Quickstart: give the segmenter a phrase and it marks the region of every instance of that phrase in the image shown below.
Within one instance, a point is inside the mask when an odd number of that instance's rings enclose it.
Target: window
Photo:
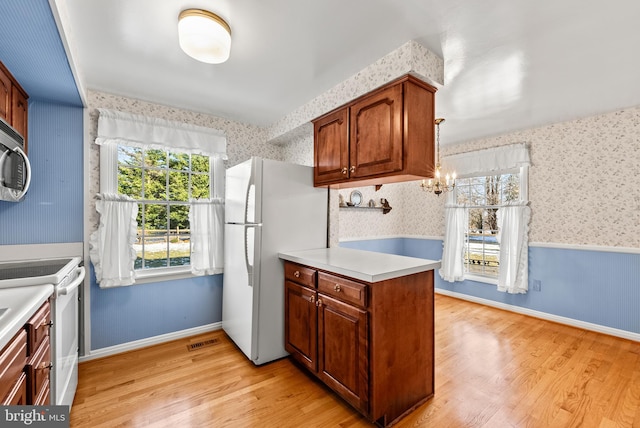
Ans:
[[[117,192],[138,200],[137,237],[134,247],[137,255],[134,266],[135,270],[184,266],[190,264],[191,247],[189,214],[191,198],[211,198],[212,181],[210,158],[206,156],[166,150],[148,149],[118,145],[117,154]]]
[[[498,229],[497,216],[498,210],[506,204],[520,200],[520,173],[515,173],[456,179],[456,203],[465,207],[467,222],[464,232],[464,270],[466,274],[497,278],[499,273],[500,245],[497,239]]]

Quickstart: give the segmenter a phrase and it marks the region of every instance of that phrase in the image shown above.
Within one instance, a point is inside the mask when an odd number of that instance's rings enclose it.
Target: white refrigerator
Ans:
[[[289,355],[284,348],[284,275],[283,262],[278,257],[279,252],[327,247],[327,227],[328,189],[313,187],[313,169],[309,167],[254,157],[226,170],[225,195],[225,218],[222,326],[227,334],[250,360],[258,365]]]

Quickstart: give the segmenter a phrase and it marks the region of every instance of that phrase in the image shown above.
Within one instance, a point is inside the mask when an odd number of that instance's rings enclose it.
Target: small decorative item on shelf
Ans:
[[[389,203],[386,198],[381,198],[380,202],[381,202],[382,207],[383,211],[383,214],[387,214],[392,208],[389,204]]]
[[[351,192],[350,197],[350,201],[353,206],[358,206],[361,204],[362,200],[362,195],[360,191],[356,190],[355,190]]]
[[[346,206],[344,199],[342,194],[339,194],[339,206],[342,207]]]
[[[375,201],[372,199],[370,199],[368,203],[368,205],[370,208],[374,208],[376,205],[375,206]]]

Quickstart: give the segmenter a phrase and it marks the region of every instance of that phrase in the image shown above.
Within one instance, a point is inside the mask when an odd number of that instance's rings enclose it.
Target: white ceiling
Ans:
[[[412,39],[443,57],[445,66],[445,84],[436,94],[436,116],[447,118],[441,129],[441,145],[640,105],[640,2],[632,0],[307,0],[171,0],[52,0],[68,10],[63,30],[69,45],[82,87],[193,110],[256,125],[269,125]],[[232,28],[232,53],[228,62],[218,65],[199,63],[182,52],[177,43],[177,16],[181,10],[195,7],[209,10],[225,18]]]

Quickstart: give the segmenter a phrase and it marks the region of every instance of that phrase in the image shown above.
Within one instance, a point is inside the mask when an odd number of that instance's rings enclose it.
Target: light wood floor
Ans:
[[[436,341],[435,396],[397,424],[399,428],[414,427],[640,427],[640,343],[625,340],[544,321],[436,294]],[[370,427],[365,420],[335,395],[286,359],[255,368],[221,331],[79,364],[80,380],[71,414],[71,427],[252,427]],[[193,351],[187,351],[187,344],[217,338],[216,344]]]

